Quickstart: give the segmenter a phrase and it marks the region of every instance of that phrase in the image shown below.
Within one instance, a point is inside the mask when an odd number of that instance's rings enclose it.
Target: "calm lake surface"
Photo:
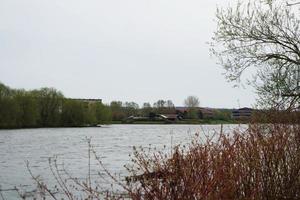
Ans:
[[[165,151],[171,151],[171,145],[182,144],[186,144],[190,142],[196,133],[200,135],[211,134],[220,130],[221,125],[110,125],[98,128],[51,128],[31,129],[9,130],[0,130],[0,184],[2,189],[9,189],[15,186],[28,191],[35,187],[26,167],[25,161],[29,161],[32,172],[36,175],[40,175],[47,184],[53,185],[54,181],[49,168],[48,157],[57,156],[59,163],[63,163],[68,171],[76,177],[81,178],[86,178],[88,173],[88,151],[87,138],[91,138],[94,148],[108,170],[122,176],[126,175],[125,164],[130,164],[130,159],[129,154],[133,153],[133,146],[138,146],[149,147],[150,144],[158,149],[162,149],[166,145]],[[92,160],[91,165],[92,176],[96,176],[97,172],[101,171],[95,160]],[[16,199],[16,192],[8,191],[3,193],[6,199]],[[237,125],[224,125],[224,131],[229,131],[240,127]]]

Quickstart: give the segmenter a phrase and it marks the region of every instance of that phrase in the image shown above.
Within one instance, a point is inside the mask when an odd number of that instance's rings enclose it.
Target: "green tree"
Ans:
[[[39,120],[39,125],[44,127],[48,127],[57,126],[60,124],[60,115],[62,111],[62,105],[64,97],[62,93],[53,88],[42,88],[39,90],[35,90],[31,92],[36,99],[38,103],[39,115],[40,115]]]
[[[110,107],[98,102],[87,102],[79,100],[69,99],[64,98],[62,93],[53,88],[44,88],[37,90],[30,91],[20,90],[13,90],[1,83],[0,84],[0,128],[10,128],[33,127],[43,127],[66,126],[79,126],[92,125],[102,123],[110,123],[112,116]]]
[[[94,103],[92,103],[84,102],[85,106],[85,113],[86,125],[96,125],[97,123],[96,111],[96,107]]]
[[[96,115],[97,123],[99,124],[110,123],[112,119],[112,113],[110,107],[101,103],[96,103],[95,106],[96,111]]]
[[[112,120],[119,121],[125,119],[126,116],[123,109],[122,102],[120,101],[112,101],[110,104],[110,106],[112,114]]]
[[[62,126],[81,126],[85,125],[87,121],[86,116],[86,109],[84,103],[79,101],[69,99],[65,99],[63,103],[61,117],[61,122]]]
[[[36,127],[38,124],[39,117],[38,108],[38,104],[37,100],[31,93],[24,90],[16,90],[15,95],[14,93],[14,98],[19,108],[18,117],[17,122],[18,120],[18,126],[21,127]]]
[[[137,103],[133,102],[125,102],[123,106],[123,109],[126,117],[133,116],[134,116],[138,115],[139,105]]]
[[[219,110],[215,110],[214,113],[213,119],[219,120],[223,120],[227,121],[231,120],[231,118],[232,110],[228,109],[217,109]]]
[[[0,127],[3,128],[13,128],[18,126],[18,114],[20,111],[19,107],[13,96],[14,91],[12,90],[8,87],[1,83],[0,84]]]

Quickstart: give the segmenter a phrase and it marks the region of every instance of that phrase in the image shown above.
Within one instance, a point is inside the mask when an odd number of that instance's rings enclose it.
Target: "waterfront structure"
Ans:
[[[251,118],[253,111],[253,109],[251,108],[243,107],[245,108],[235,109],[232,111],[232,118],[236,120],[249,120]]]
[[[175,114],[160,114],[157,116],[165,120],[174,121],[181,120],[182,119],[179,115]]]
[[[199,111],[202,119],[210,119],[214,117],[214,113],[215,114],[213,109],[209,108],[199,108]]]

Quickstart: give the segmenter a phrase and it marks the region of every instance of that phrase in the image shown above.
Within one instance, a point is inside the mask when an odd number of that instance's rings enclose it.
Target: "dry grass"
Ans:
[[[207,200],[224,199],[300,199],[300,129],[299,118],[295,114],[285,113],[279,116],[269,115],[267,124],[260,124],[256,123],[250,124],[248,129],[243,132],[239,131],[235,131],[229,135],[220,134],[216,140],[209,138],[203,143],[198,140],[194,140],[188,147],[176,147],[172,155],[169,159],[164,152],[160,152],[150,155],[140,150],[134,152],[134,166],[129,169],[132,177],[128,180],[131,190],[131,198],[136,200],[143,199],[170,199],[174,200],[178,199],[203,199]]]

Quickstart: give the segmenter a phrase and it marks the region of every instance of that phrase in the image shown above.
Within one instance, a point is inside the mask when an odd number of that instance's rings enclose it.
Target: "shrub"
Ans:
[[[131,190],[132,198],[137,200],[142,199],[203,199],[207,200],[214,199],[300,199],[300,124],[285,124],[281,123],[263,124],[254,123],[256,124],[250,124],[248,129],[244,131],[238,130],[234,131],[229,135],[221,133],[217,138],[209,137],[204,143],[196,139],[187,147],[176,146],[173,154],[168,158],[164,152],[156,153],[152,156],[140,150],[134,152],[134,163],[133,167],[129,168],[131,175],[128,180]]]

